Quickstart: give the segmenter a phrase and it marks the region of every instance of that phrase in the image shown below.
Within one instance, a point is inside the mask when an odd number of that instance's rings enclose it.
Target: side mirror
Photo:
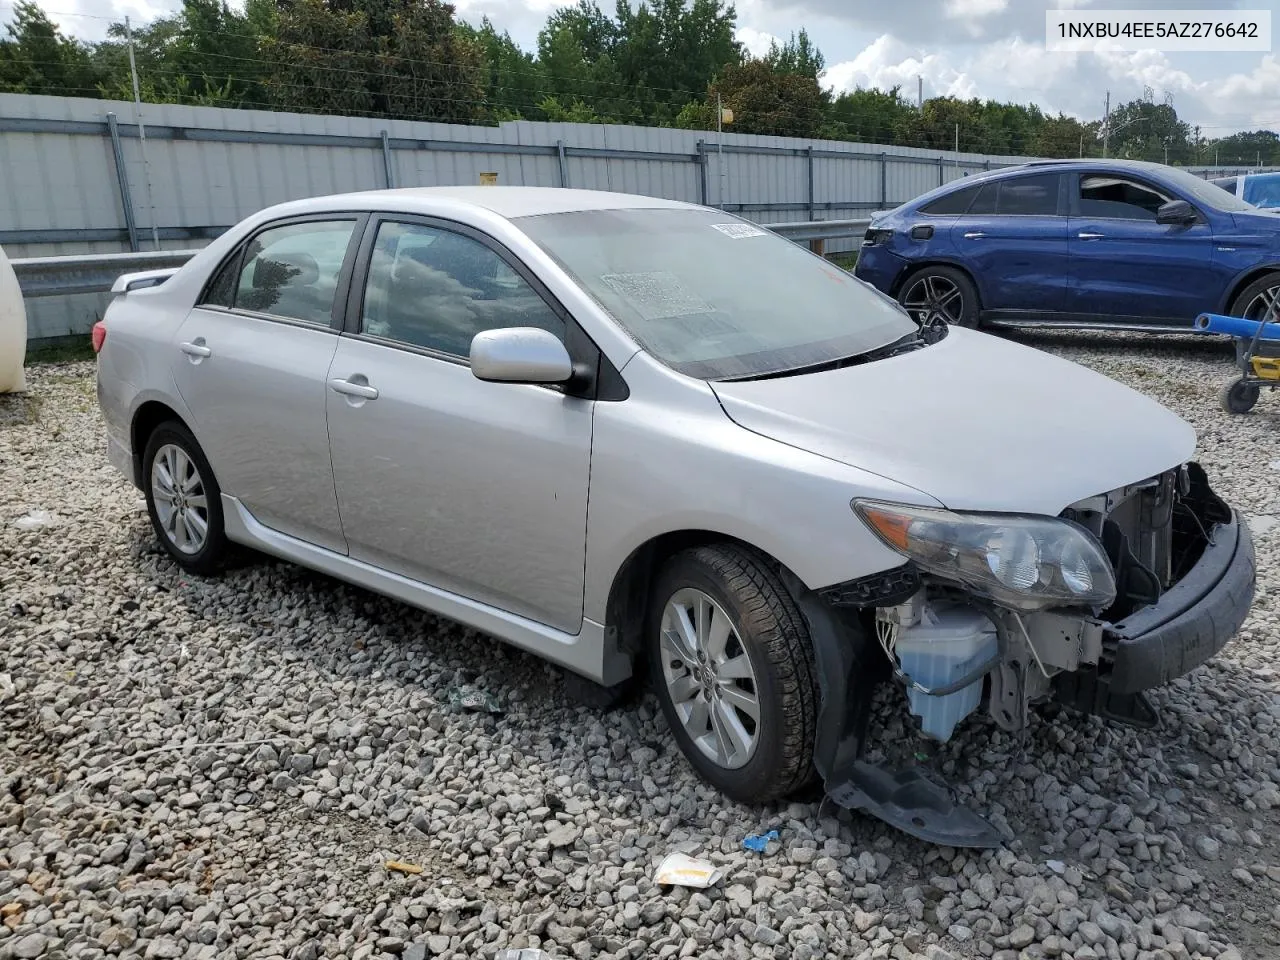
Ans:
[[[1197,215],[1195,210],[1188,201],[1179,199],[1166,202],[1157,209],[1156,216],[1157,223],[1164,224],[1185,224],[1195,222]]]
[[[473,375],[482,381],[533,384],[560,384],[570,380],[573,375],[573,365],[568,352],[562,341],[549,332],[539,328],[523,327],[488,330],[474,336],[470,351],[470,362]]]

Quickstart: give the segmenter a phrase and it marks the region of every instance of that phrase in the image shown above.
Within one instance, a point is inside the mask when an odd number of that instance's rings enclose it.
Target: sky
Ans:
[[[825,55],[827,66],[822,82],[837,92],[859,86],[886,89],[899,85],[913,99],[922,77],[925,97],[948,95],[1035,104],[1049,113],[1063,112],[1087,121],[1101,118],[1108,90],[1113,105],[1141,97],[1149,86],[1158,101],[1170,95],[1181,119],[1200,127],[1204,137],[1220,137],[1241,129],[1280,128],[1280,49],[1264,53],[1161,52],[1050,52],[1045,45],[1045,8],[1157,10],[1224,9],[1271,10],[1274,30],[1280,27],[1280,0],[736,0],[739,40],[755,54],[766,52],[771,42],[804,26]],[[177,8],[181,0],[42,0],[45,9],[70,33],[90,40],[103,36],[109,21],[129,15],[138,23]],[[483,14],[530,50],[547,15],[565,0],[454,0],[459,16],[477,23]],[[0,19],[9,19],[12,0],[0,0]],[[601,0],[601,6],[610,11],[613,0]]]

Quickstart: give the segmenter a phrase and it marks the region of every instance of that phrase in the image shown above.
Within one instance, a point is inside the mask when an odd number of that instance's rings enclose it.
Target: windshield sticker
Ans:
[[[751,224],[739,222],[731,223],[714,223],[709,226],[734,240],[767,235],[767,231]]]
[[[687,289],[674,274],[667,272],[604,274],[600,279],[646,320],[657,320],[711,313],[714,309]]]

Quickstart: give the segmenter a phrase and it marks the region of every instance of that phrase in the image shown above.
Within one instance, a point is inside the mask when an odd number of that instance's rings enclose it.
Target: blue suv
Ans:
[[[1189,329],[1198,313],[1209,311],[1260,319],[1280,301],[1280,214],[1259,209],[1215,185],[1180,169],[1142,161],[1039,161],[959,179],[874,218],[859,253],[855,275],[898,300],[921,321],[937,317],[958,325],[1043,325],[1171,331]]]

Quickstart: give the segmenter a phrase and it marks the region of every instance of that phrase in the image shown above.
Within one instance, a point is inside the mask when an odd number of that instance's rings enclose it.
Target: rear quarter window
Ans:
[[[981,185],[973,185],[968,187],[956,190],[935,199],[920,208],[919,212],[928,215],[962,215],[967,212],[978,192]]]

